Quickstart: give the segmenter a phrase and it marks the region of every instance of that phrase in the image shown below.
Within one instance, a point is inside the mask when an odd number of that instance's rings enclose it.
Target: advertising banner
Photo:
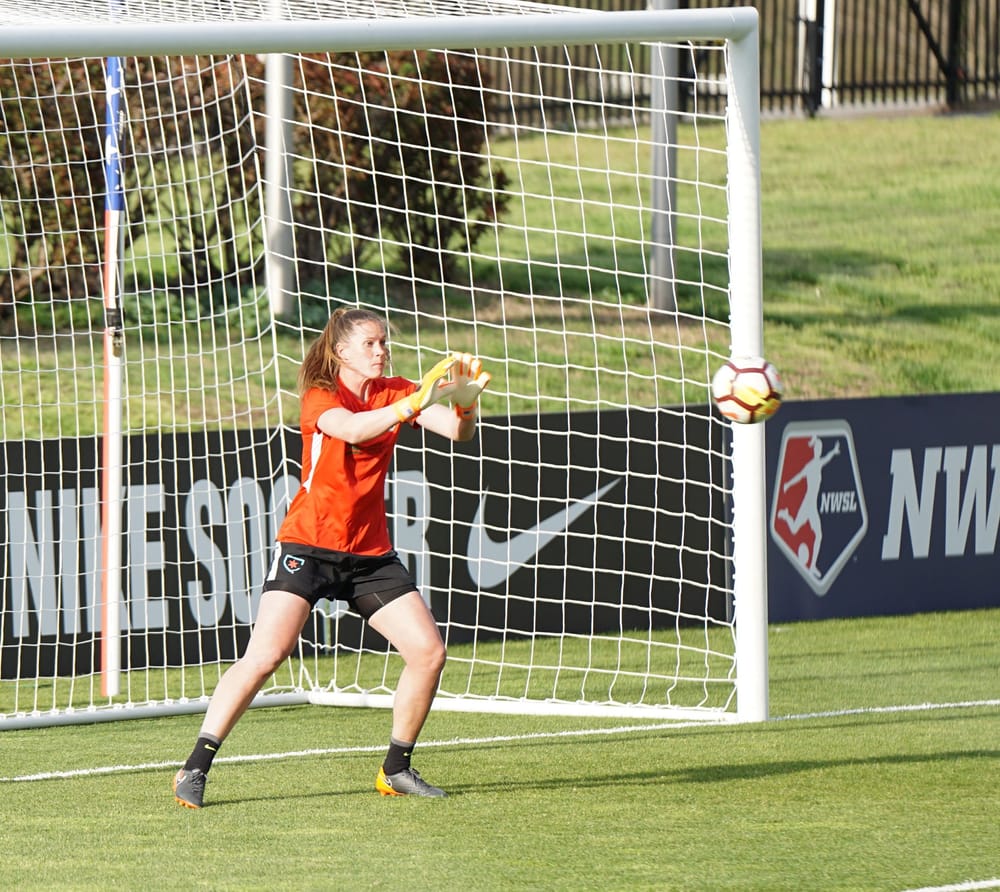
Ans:
[[[773,622],[840,617],[852,617],[1000,606],[997,545],[1000,505],[1000,393],[790,402],[767,424],[769,620]]]
[[[503,636],[570,634],[673,626],[699,616],[728,620],[729,484],[721,426],[702,414],[659,409],[521,417],[483,425],[475,442],[454,445],[406,428],[385,490],[392,538],[452,643]],[[775,622],[1000,606],[997,555],[1000,497],[1000,394],[787,403],[766,425],[769,620]],[[298,489],[299,434],[243,430],[128,438],[123,493],[123,668],[189,664],[237,658],[245,644],[278,527],[289,498]],[[97,439],[0,443],[6,486],[0,497],[0,678],[92,672],[98,663],[100,519]],[[354,646],[371,642],[359,621],[336,603],[306,627],[305,642]]]
[[[681,615],[727,615],[725,587],[708,581],[725,578],[726,515],[721,454],[720,427],[701,415],[661,409],[505,418],[503,425],[484,424],[473,443],[451,444],[407,427],[402,433],[385,491],[392,539],[452,643],[505,636],[672,627]],[[298,490],[299,434],[243,430],[128,438],[123,478],[122,589],[123,669],[236,659],[245,645],[278,528],[290,497]],[[0,678],[92,672],[99,663],[100,603],[100,514],[96,438],[0,443],[6,487],[0,494],[0,563],[3,567],[0,621]],[[338,602],[307,624],[305,642],[356,647],[374,636]]]
[[[298,478],[284,470],[281,438],[268,432],[246,430],[129,437],[127,442],[122,495],[122,591],[123,669],[235,658],[248,636],[273,535],[284,513],[288,493],[298,489]],[[99,664],[101,544],[100,537],[99,441],[94,437],[0,444],[5,486],[0,492],[0,566],[2,570],[2,611],[0,615],[0,678],[88,673]]]

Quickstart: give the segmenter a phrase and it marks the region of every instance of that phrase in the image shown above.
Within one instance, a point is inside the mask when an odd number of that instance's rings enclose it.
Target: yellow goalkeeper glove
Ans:
[[[458,354],[452,354],[435,364],[423,377],[419,387],[416,391],[404,398],[393,403],[393,407],[400,422],[406,422],[412,420],[423,410],[447,396],[455,389],[452,381],[441,381],[446,377],[458,358]]]
[[[468,418],[475,414],[479,396],[489,383],[491,379],[491,374],[483,369],[481,360],[467,353],[456,355],[456,361],[452,371],[452,380],[455,386],[451,394],[451,400],[457,414],[462,418]]]

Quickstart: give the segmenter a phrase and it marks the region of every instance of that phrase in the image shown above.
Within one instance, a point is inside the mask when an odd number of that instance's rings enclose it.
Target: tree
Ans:
[[[386,262],[411,275],[444,283],[454,274],[457,253],[471,248],[484,228],[466,226],[469,221],[496,221],[507,205],[505,174],[491,170],[483,152],[487,137],[486,74],[474,57],[457,53],[395,52],[302,56],[297,66],[293,147],[294,238],[301,279],[324,278],[329,264]],[[133,287],[159,297],[180,294],[208,306],[215,288],[244,288],[260,282],[259,218],[265,103],[264,61],[254,56],[125,59],[126,129],[121,143],[127,207],[126,250],[144,234],[172,247],[173,262],[138,272]],[[93,320],[100,313],[104,182],[104,76],[102,59],[7,61],[0,65],[0,213],[11,275],[0,280],[0,314],[9,315],[14,303],[73,304]]]

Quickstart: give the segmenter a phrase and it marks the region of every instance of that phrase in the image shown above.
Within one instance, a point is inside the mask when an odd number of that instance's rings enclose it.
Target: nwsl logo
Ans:
[[[867,511],[850,426],[845,420],[789,423],[784,430],[772,502],[769,532],[780,549],[818,596],[824,596],[867,532]]]

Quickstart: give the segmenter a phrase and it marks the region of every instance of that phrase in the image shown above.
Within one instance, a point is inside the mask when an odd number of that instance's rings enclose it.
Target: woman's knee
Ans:
[[[289,654],[286,650],[270,647],[262,647],[260,648],[249,648],[240,661],[244,664],[245,670],[254,675],[263,681],[276,671]]]
[[[434,671],[440,673],[445,666],[447,655],[446,647],[442,641],[438,640],[432,647],[429,657],[429,661]]]
[[[429,673],[440,674],[444,667],[447,655],[444,643],[439,638],[425,640],[417,647],[410,649],[406,660],[407,666]]]

